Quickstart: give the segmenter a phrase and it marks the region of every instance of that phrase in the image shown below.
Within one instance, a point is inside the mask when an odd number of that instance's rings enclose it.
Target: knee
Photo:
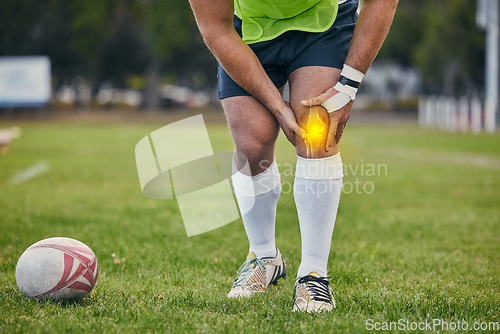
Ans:
[[[269,162],[268,161],[273,155],[273,144],[267,143],[263,141],[257,139],[255,140],[251,140],[236,144],[238,153],[243,155],[243,159],[247,160],[251,166],[259,165],[257,166],[269,164],[273,161]]]
[[[292,106],[297,118],[298,123],[307,133],[307,139],[304,141],[300,139],[297,143],[297,154],[304,157],[315,158],[319,158],[328,155],[325,149],[329,126],[329,117],[326,109],[320,106],[310,107],[305,107],[300,104],[292,105]]]
[[[257,138],[253,138],[253,140],[240,141],[236,142],[236,149],[238,153],[238,166],[243,167],[248,163],[252,175],[256,175],[266,170],[272,163],[274,159],[274,141],[265,141]]]

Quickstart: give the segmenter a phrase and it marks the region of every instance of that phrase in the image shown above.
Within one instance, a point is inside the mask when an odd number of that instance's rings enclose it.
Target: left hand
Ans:
[[[353,101],[351,101],[340,109],[333,112],[329,113],[329,127],[325,147],[326,151],[328,151],[337,144],[340,140],[350,115],[353,103]],[[302,105],[309,107],[317,106],[321,106],[322,103],[334,95],[338,93],[338,91],[332,87],[322,94],[316,97],[307,100],[301,101]]]

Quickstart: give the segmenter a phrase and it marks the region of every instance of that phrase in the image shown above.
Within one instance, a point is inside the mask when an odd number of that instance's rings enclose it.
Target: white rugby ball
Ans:
[[[25,296],[30,298],[71,299],[81,299],[91,292],[96,282],[98,274],[98,264],[96,256],[88,246],[81,242],[70,238],[56,237],[42,240],[33,244],[22,254],[17,263],[15,275],[18,287]]]

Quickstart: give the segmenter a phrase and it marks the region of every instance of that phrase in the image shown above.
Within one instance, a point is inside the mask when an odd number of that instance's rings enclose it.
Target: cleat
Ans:
[[[253,253],[249,253],[245,261],[238,271],[237,276],[231,289],[228,295],[229,298],[240,297],[248,297],[256,293],[264,293],[270,284],[277,285],[279,279],[286,278],[286,264],[279,250],[277,250],[277,257],[258,259]]]
[[[318,273],[313,272],[308,275],[297,279],[295,285],[295,299],[293,311],[317,312],[321,312],[325,311],[330,312],[336,306],[332,289],[329,285],[328,279],[332,277],[320,277]]]

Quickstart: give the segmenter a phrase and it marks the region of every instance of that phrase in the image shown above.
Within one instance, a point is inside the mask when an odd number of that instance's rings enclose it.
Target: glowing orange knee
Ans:
[[[321,144],[324,140],[325,135],[327,131],[327,125],[322,121],[316,108],[311,108],[309,115],[308,121],[305,129],[307,133],[307,140],[311,146],[315,146]]]

